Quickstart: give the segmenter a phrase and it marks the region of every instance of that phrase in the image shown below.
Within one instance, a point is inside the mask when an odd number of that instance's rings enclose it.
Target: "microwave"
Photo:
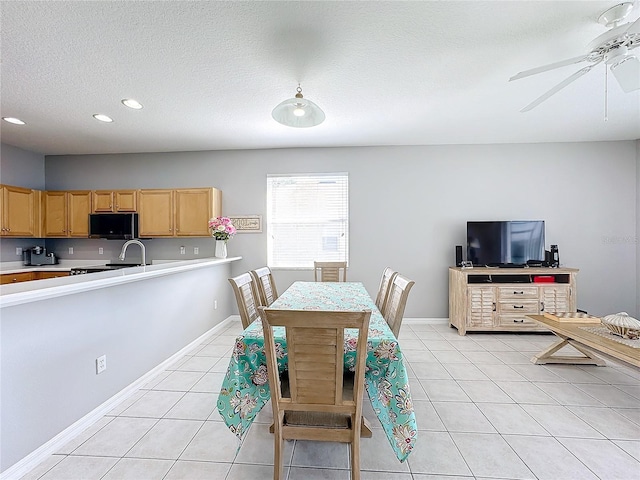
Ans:
[[[138,213],[100,213],[98,214],[89,214],[89,238],[117,239],[124,240],[138,238]]]

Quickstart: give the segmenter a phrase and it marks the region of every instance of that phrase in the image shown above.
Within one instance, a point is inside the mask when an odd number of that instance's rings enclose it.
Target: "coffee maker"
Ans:
[[[52,253],[47,254],[45,247],[39,246],[35,246],[30,248],[23,250],[23,261],[24,265],[28,266],[32,266],[49,265],[58,264],[58,258]]]

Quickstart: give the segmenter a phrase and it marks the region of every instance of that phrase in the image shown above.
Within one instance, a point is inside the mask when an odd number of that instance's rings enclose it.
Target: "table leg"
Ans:
[[[531,358],[531,362],[538,364],[585,364],[590,365],[605,366],[606,362],[592,351],[586,348],[582,345],[567,337],[554,332],[556,336],[560,337],[560,340],[538,354]],[[558,356],[552,355],[566,345],[570,345],[585,356]]]

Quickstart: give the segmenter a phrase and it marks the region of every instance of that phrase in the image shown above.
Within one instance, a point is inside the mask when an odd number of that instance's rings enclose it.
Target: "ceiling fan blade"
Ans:
[[[517,80],[529,76],[541,73],[550,70],[572,64],[579,63],[588,59],[588,55],[584,55],[572,58],[561,61],[547,65],[535,68],[521,72],[510,78],[509,81]]]
[[[628,35],[635,34],[640,34],[640,18],[637,19],[637,20],[632,23],[626,31],[627,36]]]
[[[519,111],[526,112],[531,110],[541,103],[543,102],[579,78],[587,73],[596,65],[601,62],[597,62],[596,64],[590,65],[579,70],[572,75],[561,82],[550,90],[528,105]]]

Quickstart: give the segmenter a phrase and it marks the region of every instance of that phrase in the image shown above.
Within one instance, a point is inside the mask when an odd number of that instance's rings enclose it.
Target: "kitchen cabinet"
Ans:
[[[144,189],[139,192],[138,202],[139,224],[139,237],[174,237],[174,194],[173,190],[167,189]]]
[[[77,237],[88,238],[89,230],[89,214],[91,211],[91,191],[83,190],[77,191],[46,191],[43,196],[44,210],[44,237]]]
[[[1,285],[21,282],[33,280],[33,272],[21,272],[23,273],[3,274],[0,275],[0,283]]]
[[[55,278],[66,277],[70,275],[70,271],[32,271],[33,276],[33,280],[38,280]]]
[[[221,215],[221,191],[214,188],[194,188],[190,189],[181,189],[175,190],[175,227],[176,236],[192,236],[205,237],[210,236],[208,225],[208,221],[213,217]]]
[[[97,190],[92,192],[93,204],[93,213],[108,212],[137,212],[137,190]]]
[[[71,275],[69,271],[31,271],[27,272],[11,273],[4,274],[0,274],[0,285],[36,280],[64,277]]]
[[[0,188],[0,236],[23,237],[33,237],[38,233],[36,216],[38,212],[36,205],[36,198],[38,198],[38,192],[34,190],[15,186],[2,185]]]
[[[139,219],[139,236],[144,237],[209,237],[208,220],[213,217],[221,215],[221,191],[212,187],[203,188],[140,190],[138,207]]]

